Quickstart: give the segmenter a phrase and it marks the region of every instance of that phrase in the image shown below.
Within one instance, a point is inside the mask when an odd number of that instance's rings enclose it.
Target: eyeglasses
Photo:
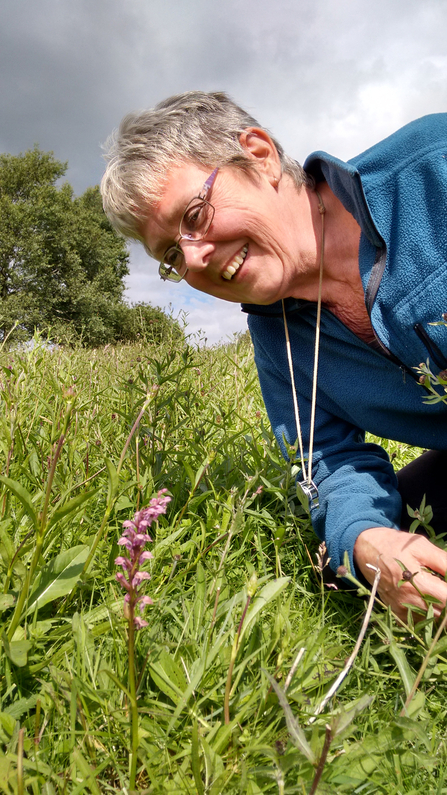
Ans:
[[[189,202],[184,212],[179,225],[179,240],[188,240],[195,241],[203,239],[206,235],[214,218],[215,209],[207,199],[219,169],[217,167],[205,182],[200,193]],[[184,255],[181,246],[177,243],[167,249],[159,266],[159,274],[161,279],[177,283],[184,279],[188,271]]]

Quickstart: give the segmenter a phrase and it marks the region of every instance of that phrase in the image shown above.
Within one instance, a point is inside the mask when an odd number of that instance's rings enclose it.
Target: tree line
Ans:
[[[71,185],[61,181],[67,171],[67,164],[56,160],[52,152],[43,152],[37,147],[17,156],[0,154],[0,340],[26,341],[39,329],[51,341],[89,346],[132,341],[140,337],[157,341],[168,334],[177,338],[182,336],[180,325],[161,310],[146,303],[128,305],[124,299],[124,278],[129,272],[129,255],[125,241],[115,232],[104,213],[98,186],[89,188],[80,196],[75,196]]]

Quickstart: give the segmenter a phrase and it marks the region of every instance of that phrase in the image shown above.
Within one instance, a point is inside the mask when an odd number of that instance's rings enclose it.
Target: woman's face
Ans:
[[[178,241],[183,252],[188,269],[185,279],[191,287],[227,301],[268,304],[290,294],[290,286],[300,267],[300,253],[297,249],[296,208],[291,207],[290,197],[284,198],[281,184],[277,188],[274,175],[262,167],[251,178],[236,168],[225,167],[219,170],[207,199],[215,208],[214,218],[205,238],[199,241],[179,240],[179,224],[187,204],[198,195],[210,171],[192,163],[186,163],[172,170],[161,200],[144,226],[145,242],[153,257],[160,261],[168,248]],[[301,193],[292,187],[292,194],[299,198]]]

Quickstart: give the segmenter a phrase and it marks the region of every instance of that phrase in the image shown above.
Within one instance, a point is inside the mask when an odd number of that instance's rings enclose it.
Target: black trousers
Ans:
[[[426,504],[431,506],[433,513],[433,518],[430,523],[437,535],[447,532],[447,451],[427,451],[412,462],[397,472],[398,488],[402,498],[401,529],[408,529],[414,519],[408,515],[407,504],[413,509],[418,509],[425,493],[426,497]]]

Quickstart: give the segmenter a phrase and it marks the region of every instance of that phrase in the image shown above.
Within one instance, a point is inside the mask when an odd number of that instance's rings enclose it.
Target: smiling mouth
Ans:
[[[245,260],[248,250],[248,243],[242,249],[240,253],[233,260],[230,265],[229,264],[222,274],[222,278],[227,280],[231,280],[242,264]]]

